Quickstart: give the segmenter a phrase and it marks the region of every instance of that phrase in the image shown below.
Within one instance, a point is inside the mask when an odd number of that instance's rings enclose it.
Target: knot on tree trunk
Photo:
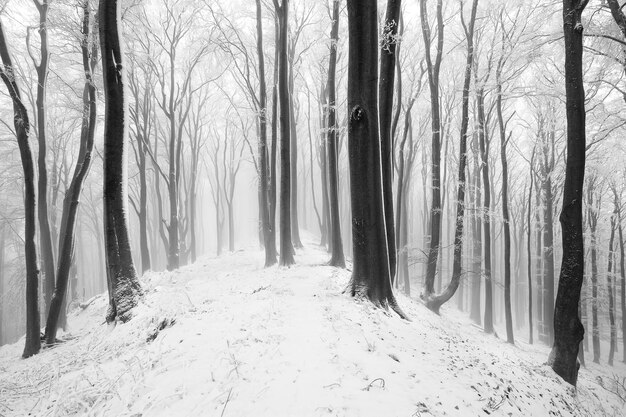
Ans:
[[[351,120],[358,121],[362,120],[364,117],[365,112],[363,108],[359,105],[357,105],[352,108],[351,115],[350,114]]]

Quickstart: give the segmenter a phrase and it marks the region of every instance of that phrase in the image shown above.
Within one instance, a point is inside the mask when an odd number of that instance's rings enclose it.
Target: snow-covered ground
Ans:
[[[441,317],[433,314],[418,302],[399,295],[399,303],[413,321],[405,321],[366,302],[357,302],[342,292],[351,273],[323,265],[328,256],[311,242],[298,253],[296,267],[262,269],[263,255],[260,251],[241,251],[212,259],[206,258],[175,272],[149,273],[143,279],[147,295],[132,322],[112,328],[103,323],[107,297],[99,296],[88,308],[72,313],[67,342],[27,360],[19,359],[24,342],[0,348],[0,416],[254,416],[451,416],[510,415],[517,416],[626,415],[626,408],[618,396],[609,392],[615,374],[626,378],[626,367],[619,361],[614,368],[594,365],[581,370],[577,393],[557,377],[545,363],[549,349],[519,342],[514,347],[495,337],[486,335],[458,311],[444,306]]]

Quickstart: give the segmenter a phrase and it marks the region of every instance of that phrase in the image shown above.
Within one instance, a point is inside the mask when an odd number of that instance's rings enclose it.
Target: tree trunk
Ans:
[[[533,169],[535,154],[535,149],[533,146],[533,150],[530,163],[530,182],[528,198],[527,221],[528,232],[527,235],[527,258],[528,292],[528,313],[529,335],[529,344],[533,344],[533,307],[532,284],[532,253],[531,249],[532,229],[532,225],[531,221],[532,217],[532,197],[534,180]]]
[[[622,311],[622,351],[623,357],[622,361],[626,364],[626,265],[624,261],[624,236],[622,230],[622,216],[620,210],[619,221],[619,247],[620,269],[620,276],[622,283],[621,287],[621,291]]]
[[[267,90],[265,78],[265,64],[263,48],[262,12],[260,0],[255,0],[256,5],[257,41],[257,47],[259,74],[259,140],[258,147],[259,171],[260,212],[263,241],[265,252],[265,267],[268,267],[276,263],[276,253],[275,240],[272,239],[268,197],[269,197],[268,153],[267,148]]]
[[[393,206],[393,166],[392,162],[393,156],[392,116],[394,97],[394,79],[396,67],[397,46],[401,39],[397,37],[401,10],[401,0],[388,0],[384,25],[382,33],[380,64],[379,97],[380,102],[379,113],[381,152],[383,183],[383,195],[385,211],[385,219],[387,231],[387,238],[391,279],[393,284],[396,275],[397,263],[397,255]],[[402,97],[398,96],[397,108],[399,108]]]
[[[291,156],[290,143],[290,113],[288,79],[288,53],[287,49],[288,27],[288,10],[289,0],[282,0],[282,6],[278,9],[279,18],[280,34],[279,41],[280,45],[279,52],[279,85],[281,146],[280,147],[281,178],[280,185],[280,233],[281,237],[280,246],[280,260],[279,262],[281,266],[289,266],[295,263],[294,256],[294,249],[292,244],[291,225],[291,181],[296,179],[291,178],[291,167],[290,160]]]
[[[122,64],[123,53],[121,47],[120,21],[121,5],[117,0],[100,2],[99,15],[99,22],[104,84],[105,110],[104,143],[104,216],[105,242],[107,257],[107,273],[109,292],[109,308],[106,319],[109,323],[118,320],[124,322],[131,318],[131,310],[138,304],[142,291],[133,262],[128,232],[126,208],[127,204],[127,166],[124,155],[127,141],[127,125],[126,118],[127,104],[125,94],[125,76]]]
[[[464,228],[465,212],[466,176],[467,156],[467,142],[469,119],[469,93],[474,56],[473,43],[473,35],[477,4],[477,0],[473,0],[469,27],[465,26],[462,9],[461,17],[467,41],[467,52],[462,101],[462,112],[459,151],[459,160],[457,190],[457,202],[455,223],[452,276],[450,282],[439,296],[434,293],[432,283],[428,283],[428,275],[423,297],[427,307],[436,313],[439,313],[440,307],[451,298],[459,287],[462,270],[462,263]],[[431,233],[435,230],[431,228]],[[435,169],[435,163],[432,168]]]
[[[33,60],[37,74],[37,88],[36,103],[38,143],[39,148],[38,157],[38,192],[37,201],[38,219],[40,227],[39,234],[43,271],[45,282],[44,300],[46,309],[48,312],[55,287],[55,264],[51,229],[49,218],[49,212],[47,196],[48,180],[46,161],[47,153],[47,137],[46,96],[47,78],[49,70],[48,33],[47,29],[48,25],[47,18],[49,5],[48,0],[34,1],[39,13],[39,30],[41,55],[39,64]]]
[[[614,255],[613,251],[614,247],[615,227],[615,218],[617,215],[617,206],[616,209],[611,217],[611,230],[609,243],[607,275],[607,282],[609,305],[610,344],[608,362],[609,366],[613,366],[616,342],[615,337],[616,337],[615,316],[615,310],[613,294],[613,263]],[[615,204],[618,204],[617,199]]]
[[[506,128],[503,116],[502,103],[501,65],[496,73],[497,84],[496,91],[496,107],[499,129],[501,146],[500,153],[502,168],[502,202],[504,245],[504,301],[507,342],[514,345],[514,338],[512,321],[511,298],[511,246],[509,208],[508,185],[508,165],[506,151],[507,143],[509,139],[506,133]]]
[[[277,159],[278,137],[278,75],[279,49],[279,42],[275,42],[274,67],[272,93],[272,123],[270,159],[269,163],[270,167],[269,180],[269,222],[270,226],[269,233],[270,244],[274,247],[274,252],[276,252],[276,213],[277,191]],[[275,39],[279,39],[280,33],[280,26],[278,22],[278,18],[276,18],[275,25]]]
[[[64,199],[58,251],[59,255],[56,288],[51,302],[47,320],[45,334],[46,343],[50,345],[56,343],[56,335],[60,314],[65,312],[65,299],[70,271],[75,260],[74,255],[75,229],[80,195],[84,181],[90,168],[97,119],[96,96],[96,89],[93,77],[93,71],[97,62],[97,52],[90,34],[91,24],[91,12],[89,2],[86,0],[83,5],[83,19],[81,47],[85,77],[85,82],[83,94],[83,113],[79,154],[72,181]]]
[[[545,181],[543,185],[545,202],[544,209],[544,240],[543,253],[544,259],[543,302],[544,306],[543,310],[544,332],[547,344],[551,344],[553,340],[554,294],[554,277],[555,273],[554,262],[554,244],[553,221],[553,196],[552,179],[550,173],[545,176]]]
[[[426,267],[425,287],[424,294],[430,294],[435,292],[434,285],[437,269],[440,242],[441,226],[441,174],[440,170],[441,158],[441,128],[439,94],[439,72],[443,51],[444,32],[442,8],[442,0],[437,0],[437,49],[434,63],[431,57],[431,30],[427,13],[426,0],[420,0],[420,15],[425,51],[430,92],[431,106],[431,127],[432,131],[431,146],[431,188],[432,194],[430,212],[430,239],[427,253],[428,255]]]
[[[345,260],[343,250],[339,209],[337,153],[338,145],[337,140],[338,126],[336,112],[336,77],[337,49],[339,25],[339,0],[333,0],[333,19],[331,33],[330,52],[328,76],[328,139],[327,143],[328,149],[328,179],[329,201],[331,224],[331,235],[332,247],[331,258],[329,264],[336,267],[345,268]]]
[[[39,291],[39,284],[36,246],[35,241],[35,205],[34,164],[29,142],[29,136],[30,124],[26,108],[22,101],[19,88],[13,73],[13,66],[5,36],[3,24],[0,20],[0,56],[3,66],[0,70],[0,76],[5,85],[12,100],[14,116],[14,124],[24,176],[24,219],[25,229],[24,236],[26,275],[26,340],[22,357],[27,358],[38,353],[41,345],[40,336]]]
[[[398,306],[392,290],[385,223],[379,129],[378,96],[377,0],[348,0],[349,55],[348,72],[348,107],[349,115],[348,148],[350,170],[353,250],[353,271],[350,283],[351,296],[366,297],[376,305],[386,308],[390,307],[400,315],[405,318]]]
[[[583,229],[582,224],[582,206],[585,159],[585,101],[582,66],[583,41],[581,15],[588,0],[563,0],[563,21],[565,45],[565,72],[567,127],[567,154],[564,187],[563,208],[560,218],[562,228],[563,254],[554,314],[554,344],[549,361],[554,371],[570,384],[576,385],[579,367],[577,356],[580,342],[583,338],[584,330],[578,316],[578,307],[584,271]]]
[[[485,114],[484,91],[482,86],[477,91],[479,130],[479,143],[481,156],[483,187],[484,198],[482,211],[484,244],[484,264],[485,288],[485,308],[483,325],[485,333],[493,333],[493,310],[492,291],[491,268],[491,223],[490,219],[491,199],[491,190],[488,165],[487,138],[488,133],[485,124]]]
[[[298,202],[298,148],[295,107],[293,98],[294,92],[294,80],[293,57],[290,57],[288,74],[289,82],[289,97],[288,104],[289,102],[290,148],[290,207],[292,243],[295,248],[302,248],[303,246],[300,238],[299,231]]]
[[[482,227],[481,188],[480,168],[481,166],[479,151],[479,146],[475,143],[473,147],[476,149],[475,155],[474,182],[473,205],[472,228],[472,265],[471,269],[472,277],[472,297],[470,313],[470,318],[478,325],[482,325],[481,308],[481,292],[482,272],[481,268],[482,262]],[[473,141],[477,141],[478,135],[474,134]]]

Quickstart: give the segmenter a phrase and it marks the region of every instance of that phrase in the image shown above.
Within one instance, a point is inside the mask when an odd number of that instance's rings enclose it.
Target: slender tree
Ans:
[[[339,210],[337,153],[338,147],[337,139],[338,133],[338,128],[336,106],[336,84],[337,49],[339,28],[339,0],[333,0],[333,5],[329,63],[328,78],[328,113],[327,117],[328,129],[327,137],[328,165],[328,181],[330,216],[332,225],[330,229],[331,233],[330,240],[332,240],[330,265],[341,268],[345,267]]]
[[[14,126],[21,159],[24,177],[24,220],[25,228],[24,237],[26,273],[26,337],[23,357],[27,358],[38,353],[41,346],[40,333],[39,296],[38,292],[39,286],[39,273],[37,265],[37,254],[35,240],[35,214],[36,208],[34,178],[34,167],[33,158],[29,143],[30,124],[28,114],[20,93],[15,76],[15,71],[6,40],[3,23],[0,19],[0,56],[2,63],[0,70],[0,77],[4,83],[12,100],[14,117]]]
[[[397,53],[397,46],[400,41],[398,36],[401,8],[401,0],[388,0],[385,19],[382,34],[380,64],[379,97],[380,103],[379,114],[382,165],[383,175],[383,196],[385,208],[385,220],[386,224],[390,271],[392,283],[395,279],[397,266],[397,255],[393,206],[393,166],[392,161],[393,157],[392,114],[394,98],[394,87]],[[398,109],[402,98],[398,95]]]
[[[107,262],[107,278],[109,293],[109,309],[106,316],[107,322],[126,321],[132,317],[131,310],[137,305],[142,292],[133,261],[128,233],[126,165],[124,156],[127,145],[128,134],[126,114],[128,105],[125,90],[125,70],[123,64],[122,40],[120,31],[121,3],[117,0],[100,1],[99,12],[99,23],[104,83],[105,110],[104,127],[104,221]]]
[[[49,0],[32,0],[39,14],[39,24],[38,31],[40,39],[40,54],[39,63],[32,53],[28,43],[27,49],[35,67],[37,78],[36,112],[38,145],[39,149],[38,156],[38,206],[39,236],[44,279],[44,298],[46,310],[49,309],[55,286],[55,264],[51,228],[49,219],[48,196],[48,177],[46,161],[47,155],[47,132],[46,101],[50,54],[48,47],[48,20]]]
[[[465,208],[466,180],[468,127],[469,123],[469,99],[471,79],[474,56],[474,48],[473,44],[474,30],[478,0],[473,0],[469,25],[465,24],[462,1],[460,15],[467,42],[467,51],[463,90],[462,103],[461,131],[459,147],[459,160],[457,190],[457,202],[455,223],[453,268],[451,281],[441,295],[435,295],[433,285],[426,285],[423,297],[428,308],[438,313],[441,306],[451,298],[459,287],[462,270],[462,262],[464,230]]]
[[[289,0],[285,0],[279,5],[278,0],[274,0],[275,8],[279,17],[279,36],[278,87],[280,114],[280,160],[281,168],[280,191],[280,257],[279,262],[281,266],[289,266],[295,263],[291,232],[291,213],[290,209],[291,199],[290,195],[291,189],[291,181],[297,180],[291,177],[290,160],[291,156],[290,145],[290,116],[288,74],[288,34]]]
[[[260,211],[261,223],[265,253],[265,266],[268,267],[276,263],[276,252],[275,241],[272,237],[271,228],[273,227],[270,221],[269,192],[269,176],[268,161],[267,138],[267,92],[265,72],[265,59],[263,47],[262,9],[260,0],[256,0],[257,42],[258,65],[259,71],[259,135],[258,148],[259,170],[259,191],[261,195],[260,204]]]
[[[565,74],[566,96],[567,144],[566,171],[564,185],[563,207],[560,218],[562,230],[563,254],[554,314],[554,344],[548,360],[554,371],[570,384],[576,385],[579,366],[577,359],[579,346],[584,334],[584,329],[577,314],[584,273],[584,260],[582,210],[586,141],[585,132],[585,100],[582,65],[583,47],[583,28],[581,20],[582,13],[589,0],[563,0],[563,22],[565,46]]]
[[[432,35],[428,15],[426,0],[420,0],[420,16],[423,39],[425,47],[425,58],[427,66],[431,103],[431,126],[432,130],[431,143],[431,190],[432,194],[430,211],[429,232],[430,237],[427,254],[425,286],[425,293],[434,293],[434,285],[437,268],[437,263],[439,252],[441,228],[441,129],[439,83],[440,68],[443,55],[444,29],[442,5],[442,0],[437,0],[436,12],[437,26],[437,40],[435,57],[434,62],[431,53]]]
[[[97,63],[97,49],[93,40],[90,29],[92,24],[89,0],[85,0],[83,4],[83,18],[81,48],[85,81],[83,92],[83,113],[79,154],[71,184],[65,195],[63,206],[62,222],[59,237],[59,256],[56,287],[50,306],[46,326],[45,336],[47,344],[55,344],[56,338],[57,324],[67,290],[70,271],[73,264],[76,219],[78,214],[79,199],[84,181],[89,170],[94,142],[95,129],[97,121],[96,96],[96,88],[93,76],[93,72]]]

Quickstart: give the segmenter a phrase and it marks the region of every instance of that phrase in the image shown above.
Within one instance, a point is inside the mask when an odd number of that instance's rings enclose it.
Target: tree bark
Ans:
[[[90,33],[91,25],[91,13],[89,1],[86,0],[83,5],[83,19],[81,48],[85,78],[85,82],[83,94],[83,113],[79,154],[72,181],[65,195],[59,241],[59,255],[56,286],[48,314],[45,333],[46,343],[50,345],[56,343],[56,335],[59,317],[64,310],[70,271],[75,260],[74,255],[75,230],[79,201],[83,183],[89,170],[90,166],[97,120],[96,95],[96,89],[93,77],[93,71],[97,62],[97,51]]]
[[[484,256],[485,296],[485,309],[483,323],[485,333],[493,333],[493,311],[492,290],[491,267],[491,222],[490,218],[491,202],[491,192],[490,179],[488,165],[487,135],[488,135],[486,123],[484,97],[484,85],[477,89],[479,132],[479,142],[481,157],[482,168],[483,190],[484,197],[482,211],[483,230],[484,242]]]
[[[434,294],[432,283],[428,285],[428,275],[423,297],[427,307],[438,314],[440,307],[451,298],[459,287],[462,270],[462,263],[465,211],[466,178],[467,156],[467,146],[469,119],[469,99],[471,79],[474,56],[473,35],[478,0],[473,0],[469,26],[465,25],[462,7],[460,11],[467,42],[467,52],[462,99],[462,110],[459,152],[459,161],[456,202],[457,200],[455,223],[453,264],[451,281],[440,295]]]
[[[349,115],[348,148],[350,171],[351,193],[353,253],[353,271],[349,287],[352,296],[369,298],[374,304],[385,308],[390,307],[402,317],[406,317],[399,308],[392,290],[390,273],[384,210],[379,128],[378,95],[377,0],[348,0],[349,55],[348,72],[348,107]]]
[[[128,105],[125,94],[125,71],[122,65],[123,56],[120,29],[121,3],[117,0],[109,0],[100,2],[99,13],[99,22],[104,84],[105,110],[104,143],[104,216],[105,242],[107,257],[107,276],[109,292],[109,309],[105,320],[110,323],[118,320],[124,322],[132,317],[131,310],[138,304],[142,291],[133,262],[127,224],[127,189],[126,176],[127,166],[124,156],[127,144],[127,129],[126,114]]]
[[[278,0],[274,0],[279,17],[280,34],[279,39],[279,87],[280,113],[280,161],[281,165],[280,198],[280,258],[279,262],[281,266],[289,266],[295,263],[291,229],[291,181],[296,180],[291,178],[290,121],[289,90],[288,81],[288,52],[287,48],[288,32],[288,10],[289,0],[282,0],[282,5],[278,7]]]
[[[565,69],[567,132],[567,152],[563,204],[563,208],[560,218],[562,228],[563,254],[554,314],[554,342],[549,361],[554,371],[570,384],[576,385],[579,366],[577,360],[578,348],[585,332],[578,316],[578,308],[584,273],[584,260],[582,214],[582,206],[585,160],[585,101],[582,66],[583,40],[583,29],[581,21],[581,14],[589,0],[563,0],[563,21],[565,45]]]
[[[331,224],[331,236],[332,246],[331,257],[329,265],[341,268],[345,268],[345,260],[343,250],[339,209],[338,182],[338,169],[337,152],[338,146],[337,139],[338,127],[336,111],[336,79],[337,49],[339,26],[339,0],[333,0],[333,9],[330,48],[330,52],[328,76],[328,115],[327,119],[328,125],[328,180],[329,200]]]
[[[437,49],[434,63],[431,56],[431,30],[428,18],[426,0],[420,0],[420,15],[427,67],[431,102],[431,127],[432,131],[431,146],[431,188],[432,192],[430,212],[430,240],[428,245],[425,284],[425,293],[429,294],[435,292],[434,285],[437,269],[437,264],[439,252],[441,229],[441,174],[440,170],[441,158],[441,128],[439,94],[439,73],[443,51],[444,31],[442,5],[442,0],[437,0],[436,14],[437,18]]]
[[[259,116],[259,144],[258,142],[259,174],[260,210],[261,224],[265,254],[265,267],[268,267],[276,263],[276,253],[275,240],[272,239],[269,206],[269,183],[268,162],[267,139],[267,90],[265,78],[265,64],[263,46],[262,11],[260,0],[255,0],[256,6],[257,28],[257,47],[259,74],[259,103],[260,109]]]
[[[3,65],[0,69],[0,77],[4,83],[12,100],[14,117],[14,124],[24,176],[24,218],[25,230],[24,235],[26,275],[26,335],[25,346],[22,357],[27,358],[38,353],[41,347],[40,330],[39,297],[38,293],[39,285],[39,272],[37,266],[37,254],[35,240],[35,231],[36,227],[35,216],[36,207],[34,177],[34,162],[28,139],[29,139],[30,124],[26,108],[23,103],[19,89],[14,74],[14,69],[5,36],[3,24],[0,20],[0,56]]]
[[[608,296],[609,306],[610,343],[608,361],[609,366],[613,366],[613,363],[616,343],[615,310],[613,294],[613,263],[614,255],[613,251],[614,249],[615,227],[617,213],[617,205],[613,214],[611,217],[611,230],[609,242],[608,256],[607,279]],[[617,199],[615,204],[618,204]]]
[[[387,238],[391,279],[393,284],[395,279],[397,266],[397,254],[393,207],[393,156],[392,116],[394,97],[394,82],[396,66],[397,45],[399,44],[398,32],[401,9],[401,0],[388,0],[385,19],[382,34],[380,64],[379,97],[380,102],[379,115],[383,184],[383,195],[385,210],[385,219],[387,231]],[[399,108],[402,97],[398,96],[397,108]]]

